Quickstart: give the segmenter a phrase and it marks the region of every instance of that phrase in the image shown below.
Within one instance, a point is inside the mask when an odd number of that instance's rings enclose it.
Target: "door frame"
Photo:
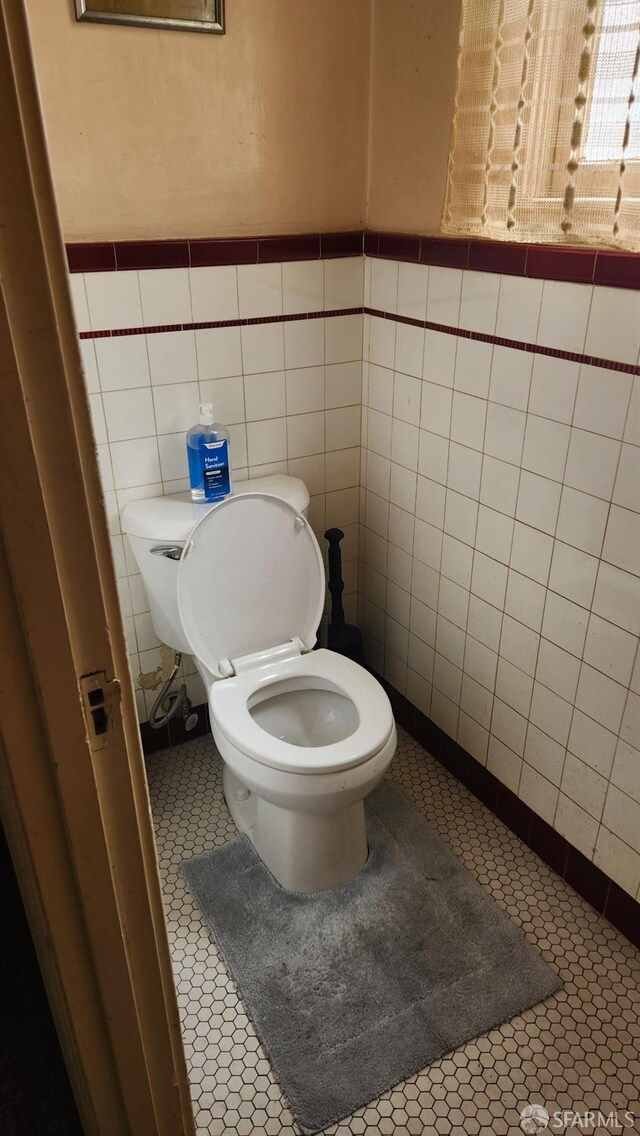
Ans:
[[[24,0],[0,0],[0,150],[4,158],[0,185],[0,656],[0,810],[84,1131],[90,1136],[192,1136],[194,1125],[162,901],[143,758],[101,488],[31,48]]]

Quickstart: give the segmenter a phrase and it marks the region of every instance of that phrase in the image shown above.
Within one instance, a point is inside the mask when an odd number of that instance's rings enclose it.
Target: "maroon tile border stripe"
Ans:
[[[382,686],[387,690],[397,722],[495,814],[532,850],[594,908],[630,939],[633,944],[640,947],[640,904],[582,854],[466,751],[381,677],[377,676]],[[208,704],[195,707],[200,717],[196,729],[187,733],[181,719],[174,718],[166,727],[154,731],[146,722],[140,725],[143,752],[148,755],[208,733],[210,729]]]
[[[636,375],[640,374],[640,365],[602,358],[507,338],[428,321],[386,312],[364,306],[364,313],[375,317],[455,336],[520,350],[530,353],[544,355],[575,362],[582,365],[590,365]]]
[[[357,230],[348,232],[336,232],[262,237],[210,239],[71,243],[66,246],[69,269],[73,272],[86,272],[248,264],[358,256],[363,254],[363,231]]]
[[[401,323],[458,337],[483,342],[536,354],[549,356],[578,363],[640,376],[640,365],[602,358],[507,338],[386,312],[365,306],[349,308],[219,321],[205,321],[175,324],[134,327],[80,332],[78,337],[82,340],[136,335],[249,326],[365,314],[394,322]]]
[[[300,234],[288,236],[179,240],[71,243],[66,246],[70,272],[85,272],[248,264],[367,255],[429,265],[450,267],[544,279],[640,289],[640,253],[548,245],[523,244],[495,241],[355,230],[347,232]]]
[[[363,308],[359,306],[351,308],[326,310],[303,313],[281,314],[270,316],[214,321],[206,321],[161,325],[143,325],[145,326],[78,332],[80,340],[147,334],[155,334],[171,332],[251,326],[255,325],[292,322],[324,318],[322,319],[363,314]]]
[[[640,253],[549,245],[525,244],[485,240],[476,238],[468,239],[400,234],[364,231],[364,251],[366,255],[438,266],[489,272],[533,278],[640,289]]]

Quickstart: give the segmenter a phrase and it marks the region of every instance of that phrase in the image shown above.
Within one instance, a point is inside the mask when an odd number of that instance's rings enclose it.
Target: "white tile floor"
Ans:
[[[327,1132],[337,1136],[420,1133],[448,1136],[522,1136],[520,1113],[528,1103],[543,1104],[551,1115],[559,1109],[635,1114],[626,1131],[640,1132],[640,957],[635,949],[409,736],[400,730],[398,753],[389,772],[455,853],[561,975],[565,986],[556,997],[468,1044],[393,1089]],[[229,975],[177,869],[182,860],[231,839],[236,831],[223,799],[220,757],[207,736],[148,758],[148,774],[169,932],[198,1136],[279,1136],[299,1132]],[[598,1121],[573,1127],[573,1132],[622,1132]],[[551,1117],[549,1132],[571,1131]]]

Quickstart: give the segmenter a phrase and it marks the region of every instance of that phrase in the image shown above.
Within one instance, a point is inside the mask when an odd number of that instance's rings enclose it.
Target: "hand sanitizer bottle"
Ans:
[[[200,404],[199,422],[188,431],[186,440],[192,501],[200,503],[221,501],[231,494],[230,437],[228,429],[223,425],[214,422],[212,403]]]

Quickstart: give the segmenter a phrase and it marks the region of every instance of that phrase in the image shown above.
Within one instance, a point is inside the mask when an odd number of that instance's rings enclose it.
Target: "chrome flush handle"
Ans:
[[[151,548],[151,554],[160,555],[173,560],[180,560],[184,546],[177,544],[165,544],[163,545],[158,545]]]

